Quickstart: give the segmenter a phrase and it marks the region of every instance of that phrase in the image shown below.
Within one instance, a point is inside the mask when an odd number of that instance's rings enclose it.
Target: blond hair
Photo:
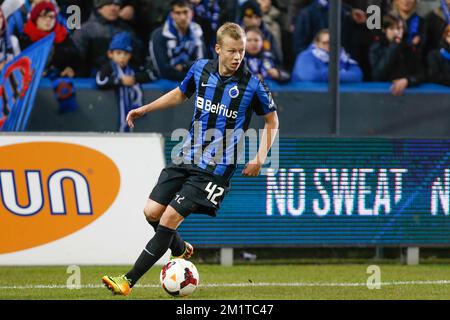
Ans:
[[[222,45],[224,37],[228,36],[235,40],[245,39],[246,37],[244,30],[237,24],[235,23],[227,22],[221,26],[217,31],[216,37],[217,39],[217,44]]]

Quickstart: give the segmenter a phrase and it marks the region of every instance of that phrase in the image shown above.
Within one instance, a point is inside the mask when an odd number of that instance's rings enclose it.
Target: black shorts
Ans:
[[[192,213],[200,213],[215,216],[225,195],[229,190],[229,182],[222,177],[214,174],[211,172],[190,164],[182,164],[178,165],[171,163],[163,169],[159,177],[157,184],[152,191],[149,198],[165,206],[170,205],[179,213],[185,217]]]

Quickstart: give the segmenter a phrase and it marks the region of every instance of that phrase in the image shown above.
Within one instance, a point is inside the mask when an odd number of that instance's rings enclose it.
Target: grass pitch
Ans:
[[[196,263],[200,276],[200,285],[193,295],[182,299],[204,300],[209,299],[254,300],[261,299],[283,300],[296,299],[446,299],[450,299],[450,264],[440,264],[409,266],[387,264],[379,266],[381,270],[381,289],[369,289],[366,284],[371,274],[367,273],[368,264],[332,265],[242,265],[227,267]],[[71,274],[67,274],[67,267],[54,267],[0,267],[0,299],[150,299],[174,299],[165,293],[159,285],[159,276],[160,266],[156,266],[146,274],[128,297],[114,296],[102,285],[101,278],[104,274],[115,275],[125,273],[129,266],[81,266],[81,289],[68,289],[66,283]]]

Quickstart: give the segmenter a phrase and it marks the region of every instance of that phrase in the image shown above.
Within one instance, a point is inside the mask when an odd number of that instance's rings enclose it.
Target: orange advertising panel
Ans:
[[[38,246],[67,236],[85,227],[103,215],[113,203],[120,189],[120,173],[115,163],[103,153],[87,147],[71,143],[55,142],[29,142],[8,145],[0,147],[0,254],[13,252]]]

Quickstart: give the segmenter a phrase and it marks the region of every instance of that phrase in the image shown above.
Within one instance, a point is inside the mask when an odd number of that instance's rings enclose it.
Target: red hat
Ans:
[[[47,1],[43,1],[34,6],[30,14],[30,18],[33,23],[36,23],[37,20],[42,11],[50,11],[56,13],[56,9],[53,3]]]

